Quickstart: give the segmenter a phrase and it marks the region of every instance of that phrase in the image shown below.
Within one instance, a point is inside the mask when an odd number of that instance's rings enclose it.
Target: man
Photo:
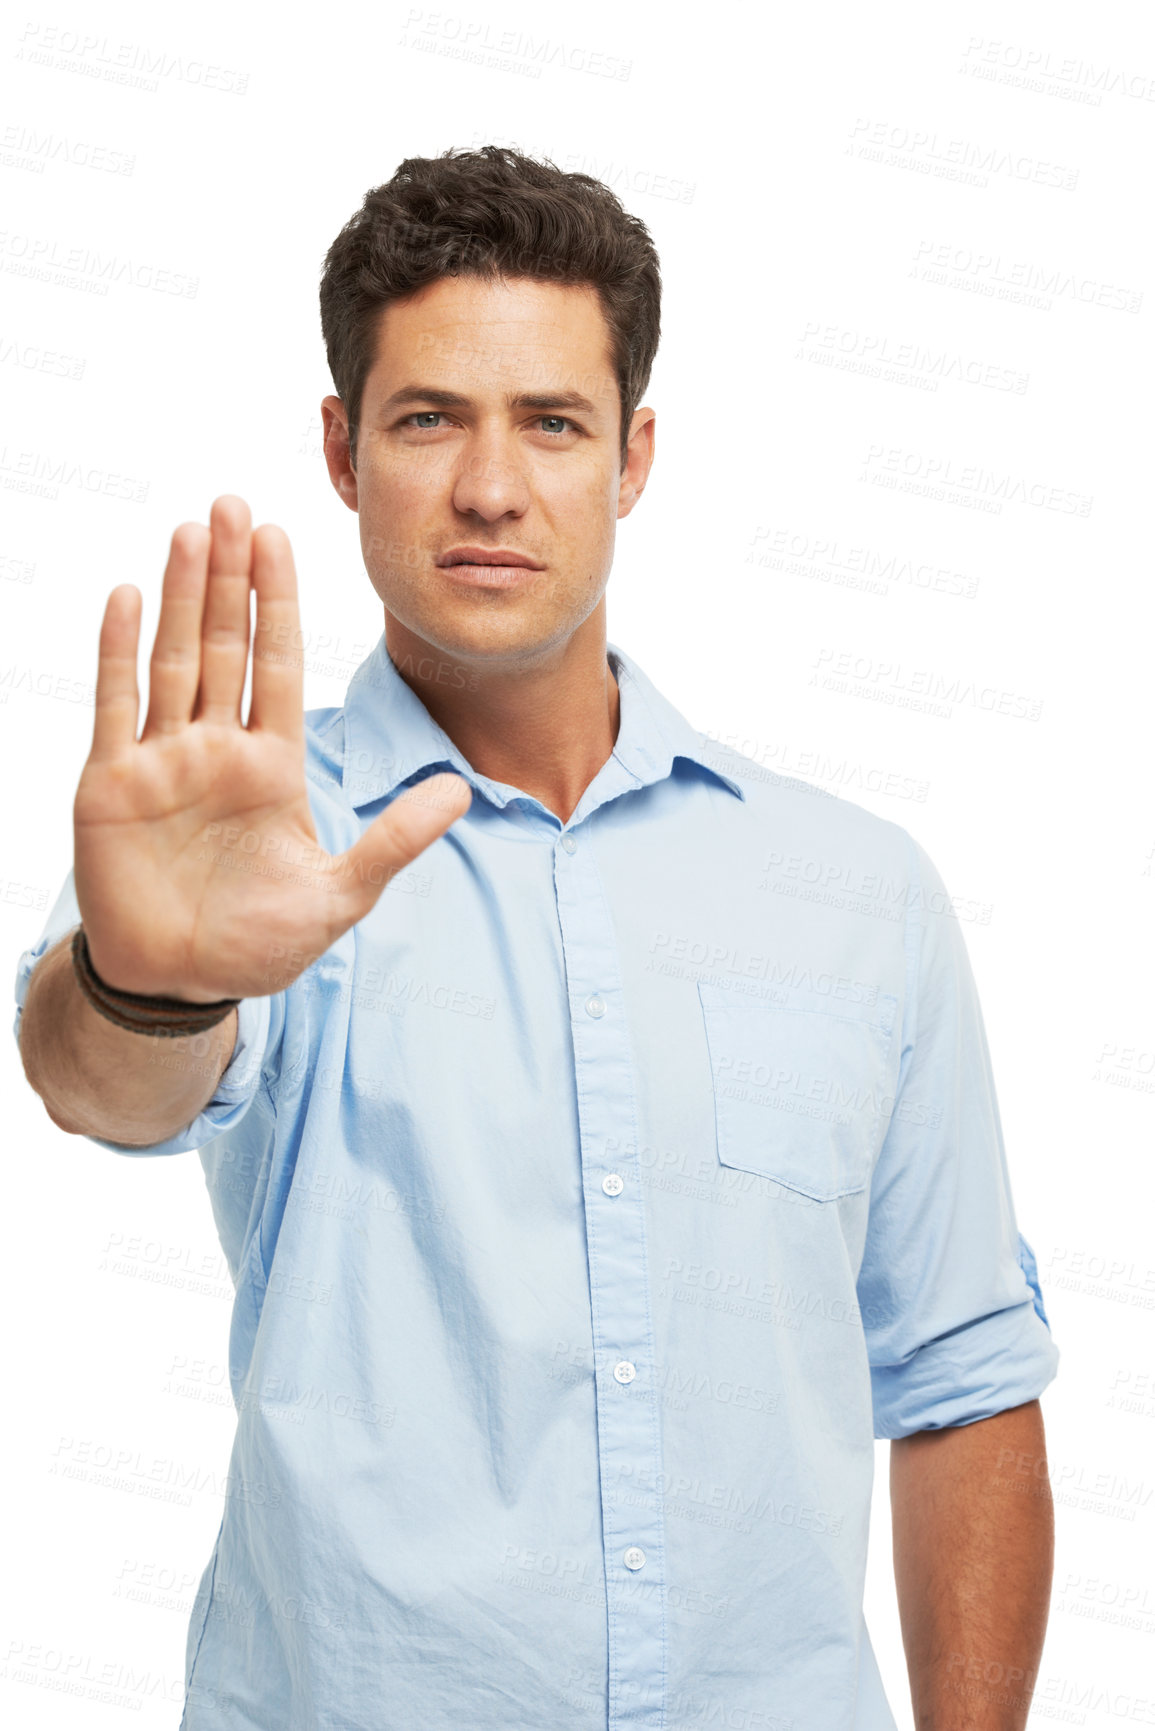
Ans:
[[[959,928],[935,865],[903,828],[709,746],[605,632],[615,521],[633,511],[653,463],[655,414],[641,404],[658,340],[660,274],[648,232],[597,181],[489,147],[404,162],[333,242],[321,289],[323,325],[337,393],[323,402],[326,459],[336,492],[355,511],[385,630],[337,708],[302,711],[302,656],[288,540],[229,496],[174,534],[138,741],[139,591],[115,588],[102,623],[93,747],[76,795],[74,872],[18,978],[18,1030],[27,1076],[58,1126],[127,1156],[198,1150],[236,1287],[229,1360],[238,1418],[225,1512],[188,1630],[186,1731],[546,1731],[711,1726],[877,1731],[894,1726],[861,1611],[875,1436],[891,1438],[896,1577],[918,1726],[1021,1728],[1043,1638],[1051,1569],[1051,1506],[1004,1463],[1046,1463],[1038,1398],[1057,1366],[1031,1251],[1016,1227],[983,1021]],[[798,895],[814,879],[851,888],[843,898]],[[240,715],[251,646],[252,708]]]

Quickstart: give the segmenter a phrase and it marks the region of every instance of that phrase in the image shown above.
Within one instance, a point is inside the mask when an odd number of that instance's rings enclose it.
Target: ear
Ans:
[[[350,456],[348,420],[345,406],[338,396],[329,396],[322,400],[321,409],[324,437],[324,453],[331,481],[338,494],[350,509],[356,512],[358,508],[357,478]]]
[[[641,495],[654,459],[656,418],[655,412],[647,407],[641,407],[634,411],[627,448],[626,462],[620,473],[618,519],[630,514]]]

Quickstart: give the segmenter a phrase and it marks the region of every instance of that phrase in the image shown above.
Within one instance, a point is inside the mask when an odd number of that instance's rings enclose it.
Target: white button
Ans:
[[[577,842],[575,838],[572,834],[566,833],[561,838],[561,847],[569,854],[573,854],[577,846]]]
[[[617,1196],[624,1188],[624,1180],[616,1172],[606,1176],[602,1182],[602,1189],[609,1196]]]
[[[586,1001],[585,1007],[590,1017],[599,1018],[605,1014],[607,1006],[603,998],[596,994],[592,994]]]
[[[637,1570],[644,1566],[646,1559],[645,1552],[639,1547],[634,1546],[627,1549],[623,1554],[623,1561],[628,1569]]]
[[[629,1383],[636,1377],[636,1367],[632,1362],[623,1360],[618,1362],[614,1367],[613,1375],[621,1383]]]

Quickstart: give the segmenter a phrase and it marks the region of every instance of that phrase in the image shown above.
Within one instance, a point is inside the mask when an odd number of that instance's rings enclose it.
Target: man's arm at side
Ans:
[[[1053,1508],[1041,1408],[1037,1399],[970,1424],[918,1432],[891,1442],[890,1475],[895,1579],[917,1731],[1024,1731],[1046,1631],[1053,1565]]]
[[[196,1118],[212,1097],[234,1050],[239,1022],[236,1008],[203,1035],[176,1038],[142,1034],[120,1028],[93,1009],[77,984],[71,957],[72,930],[44,954],[31,976],[21,1018],[19,1044],[26,1077],[54,1123],[64,1131],[144,1147],[168,1138]]]

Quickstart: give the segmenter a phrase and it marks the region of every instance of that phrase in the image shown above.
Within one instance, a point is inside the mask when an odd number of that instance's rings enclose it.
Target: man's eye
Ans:
[[[576,424],[565,417],[554,415],[545,415],[537,417],[539,424],[549,437],[554,438],[564,437],[569,430],[576,430]],[[434,423],[444,419],[442,411],[416,411],[406,417],[403,424],[414,426],[416,430],[436,430]]]

